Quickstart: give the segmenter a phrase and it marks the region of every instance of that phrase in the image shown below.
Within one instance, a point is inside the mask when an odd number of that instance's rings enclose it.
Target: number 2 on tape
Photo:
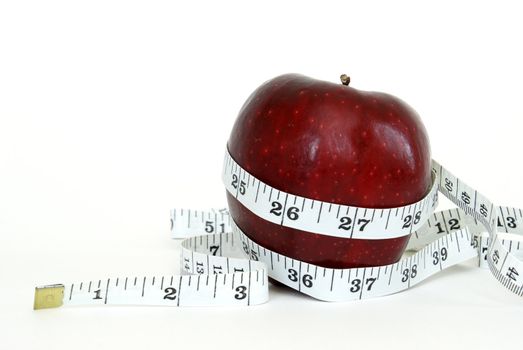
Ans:
[[[407,249],[417,251],[393,264],[366,268],[334,269],[321,267],[284,256],[256,244],[234,223],[226,209],[196,210],[172,209],[171,214],[171,233],[173,238],[182,238],[181,269],[183,274],[170,276],[119,277],[77,283],[48,285],[36,288],[34,308],[38,309],[68,305],[155,305],[178,306],[233,305],[255,305],[268,301],[268,276],[318,300],[333,301],[347,301],[387,295],[402,291],[451,266],[476,257],[480,266],[488,266],[494,277],[513,293],[523,297],[523,262],[517,258],[523,248],[520,237],[523,233],[523,214],[521,209],[496,206],[480,193],[455,176],[434,160],[432,164],[433,184],[428,194],[418,202],[403,207],[386,209],[361,208],[315,201],[317,206],[310,199],[283,192],[260,181],[243,169],[226,152],[222,176],[226,189],[248,209],[257,215],[277,224],[335,237],[376,239],[411,235]],[[434,212],[439,192],[458,205],[456,209]],[[273,197],[274,192],[278,197],[299,204],[287,207]],[[321,212],[322,205],[336,206],[334,210]],[[338,212],[347,213],[339,219]]]

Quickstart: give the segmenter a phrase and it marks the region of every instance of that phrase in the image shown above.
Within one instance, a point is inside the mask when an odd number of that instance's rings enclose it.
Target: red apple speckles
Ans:
[[[260,86],[245,102],[233,127],[228,144],[228,150],[236,162],[258,179],[280,190],[305,197],[340,204],[371,208],[391,208],[413,203],[423,198],[431,187],[431,159],[429,142],[424,126],[415,111],[398,98],[382,93],[360,91],[348,86],[321,81],[295,74],[286,74],[273,79]],[[348,239],[316,234],[277,225],[262,219],[248,210],[228,193],[227,198],[232,217],[237,224],[251,239],[269,249],[292,258],[326,267],[342,268],[372,266],[394,263],[399,260],[408,242],[409,236],[381,240]]]

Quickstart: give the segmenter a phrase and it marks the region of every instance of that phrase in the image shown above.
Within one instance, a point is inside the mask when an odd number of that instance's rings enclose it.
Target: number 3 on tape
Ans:
[[[326,235],[349,238],[377,239],[411,234],[408,249],[417,252],[393,264],[366,268],[334,269],[321,267],[284,256],[258,245],[239,229],[225,209],[204,211],[175,209],[171,211],[171,232],[173,238],[183,238],[181,260],[182,274],[169,276],[117,277],[77,283],[36,287],[34,308],[38,309],[68,305],[154,305],[177,306],[238,305],[255,305],[268,301],[268,276],[309,296],[326,301],[347,301],[388,295],[402,291],[451,266],[476,257],[480,266],[487,266],[500,283],[517,295],[523,296],[523,262],[516,257],[523,249],[520,237],[523,233],[523,214],[521,209],[496,206],[480,193],[455,176],[433,160],[433,187],[421,201],[400,208],[382,209],[359,208],[326,203],[353,215],[361,224],[360,230],[343,230],[338,219],[327,211],[320,214],[320,206],[306,205],[310,199],[283,192],[260,181],[243,169],[226,153],[222,176],[226,189],[253,213],[277,224]],[[269,214],[275,209],[270,197],[273,191],[302,205],[304,211],[294,211],[290,208],[280,218]],[[458,208],[444,211],[434,212],[437,203],[438,191],[455,203]],[[387,210],[389,215],[375,215],[377,211]]]

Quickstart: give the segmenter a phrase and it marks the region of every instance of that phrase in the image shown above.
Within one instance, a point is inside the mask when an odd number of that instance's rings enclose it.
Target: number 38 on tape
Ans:
[[[403,207],[386,209],[361,208],[316,201],[281,191],[262,182],[243,169],[226,153],[222,175],[226,189],[253,213],[277,224],[335,237],[377,239],[411,234],[407,250],[416,252],[393,264],[364,268],[339,269],[325,268],[287,257],[270,250],[252,241],[235,223],[225,209],[204,211],[175,209],[171,211],[171,232],[173,238],[182,238],[181,275],[167,276],[117,277],[76,283],[48,285],[36,288],[34,308],[38,309],[68,305],[163,305],[167,306],[224,305],[253,305],[267,302],[269,295],[269,277],[316,299],[328,301],[346,301],[387,295],[403,291],[446,268],[473,258],[478,259],[480,266],[488,266],[493,276],[513,293],[523,297],[523,263],[519,258],[522,254],[523,214],[521,209],[496,206],[484,196],[433,160],[433,185],[427,195],[420,201]],[[436,212],[438,192],[453,201],[458,208]],[[347,230],[340,218],[340,214],[351,219],[351,229]],[[287,208],[277,198],[284,198],[284,202],[294,204]]]

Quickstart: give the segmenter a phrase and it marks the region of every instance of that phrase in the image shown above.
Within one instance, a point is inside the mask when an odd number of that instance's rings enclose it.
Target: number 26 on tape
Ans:
[[[282,215],[283,205],[279,202],[274,200],[271,204],[272,209],[271,207],[270,213],[277,216],[281,216]],[[298,213],[300,212],[299,208],[292,206],[286,210],[286,217],[291,220],[296,220],[300,217]]]

